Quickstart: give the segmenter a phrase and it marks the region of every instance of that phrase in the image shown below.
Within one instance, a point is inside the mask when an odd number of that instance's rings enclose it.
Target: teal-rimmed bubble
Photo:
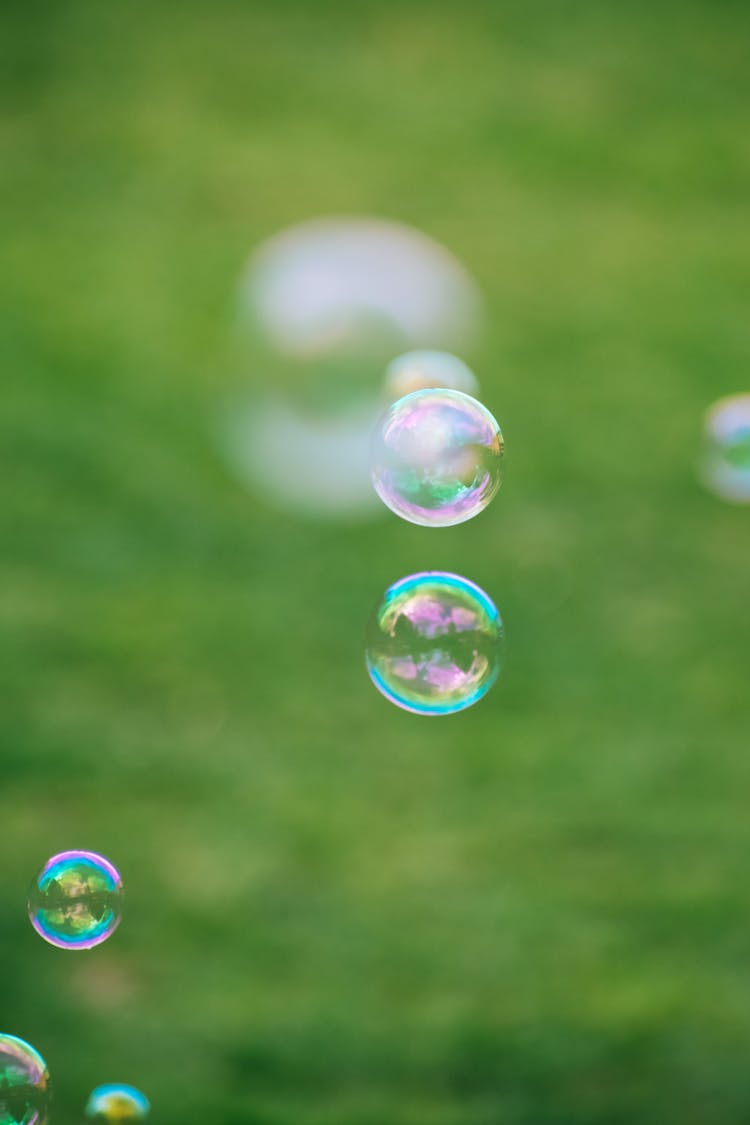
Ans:
[[[0,1034],[0,1125],[44,1125],[48,1118],[51,1091],[49,1071],[44,1060],[37,1050],[20,1038],[7,1034]]]
[[[114,1123],[141,1122],[146,1120],[150,1111],[150,1103],[144,1094],[133,1086],[122,1083],[111,1083],[98,1086],[92,1092],[86,1106],[86,1116],[91,1120],[104,1123]]]
[[[372,615],[367,629],[366,664],[371,680],[379,691],[396,706],[416,714],[430,716],[448,715],[468,708],[483,698],[496,680],[500,670],[503,629],[500,613],[491,598],[477,585],[464,577],[446,572],[433,571],[415,574],[401,579],[389,587]]]
[[[123,885],[118,871],[110,861],[98,853],[71,849],[52,856],[41,869],[31,886],[28,903],[29,918],[35,930],[49,943],[59,948],[73,950],[86,950],[97,946],[111,936],[120,923],[122,915]]]

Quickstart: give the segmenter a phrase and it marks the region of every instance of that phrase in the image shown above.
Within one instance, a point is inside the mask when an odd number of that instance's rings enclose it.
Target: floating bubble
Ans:
[[[504,440],[497,421],[481,403],[460,391],[427,389],[406,395],[391,406],[379,421],[371,445],[371,476],[376,493],[393,512],[412,523],[428,526],[446,526],[461,523],[475,516],[489,504],[500,486]]]
[[[417,390],[436,388],[457,390],[475,397],[479,390],[479,384],[473,372],[462,360],[448,352],[420,350],[407,352],[395,358],[386,368],[385,379],[385,388],[389,399],[393,401]]]
[[[707,487],[722,499],[736,503],[750,503],[750,392],[719,399],[707,412],[705,423],[703,458],[701,468],[701,476]]]
[[[90,949],[106,940],[115,931],[121,920],[123,885],[118,871],[105,857],[93,852],[74,850],[55,855],[48,860],[32,884],[28,905],[29,917],[36,931],[49,943],[63,949]]]
[[[460,711],[474,704],[488,692],[499,674],[502,637],[502,622],[496,606],[482,589],[467,579],[453,574],[437,571],[416,574],[402,579],[390,586],[371,618],[367,633],[366,664],[372,682],[384,696],[399,707],[420,715],[446,715]]]
[[[309,358],[355,348],[381,348],[385,339],[399,339],[415,346],[453,346],[473,336],[479,317],[480,300],[477,288],[465,269],[450,252],[421,232],[398,223],[367,217],[332,217],[305,222],[285,230],[262,245],[250,259],[243,278],[240,298],[245,320],[254,325],[280,355]]]
[[[109,1123],[145,1121],[150,1111],[149,1101],[141,1091],[130,1085],[118,1083],[97,1086],[90,1095],[86,1108],[86,1116],[94,1121]]]
[[[43,1058],[34,1048],[20,1038],[6,1034],[0,1034],[0,1125],[43,1125],[47,1120],[51,1092],[49,1071]]]
[[[247,385],[224,406],[217,437],[228,466],[268,503],[315,518],[370,518],[382,511],[372,495],[367,451],[371,432],[386,404],[382,373],[390,358],[411,347],[467,347],[477,334],[481,302],[476,285],[453,255],[422,233],[399,224],[366,217],[315,220],[287,229],[264,243],[252,256],[243,274],[239,292],[240,349],[237,358]]]
[[[308,516],[323,515],[330,518],[352,518],[369,517],[380,508],[370,483],[368,450],[371,434],[383,407],[382,401],[368,399],[330,412],[306,410],[277,394],[237,401],[226,413],[222,434],[223,444],[236,473],[270,503]]]

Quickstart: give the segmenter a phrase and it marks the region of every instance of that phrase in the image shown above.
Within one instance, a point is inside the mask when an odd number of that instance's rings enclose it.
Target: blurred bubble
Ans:
[[[722,499],[736,503],[750,503],[750,394],[746,393],[723,398],[712,405],[706,415],[704,430],[704,447],[701,468],[701,476],[707,487]]]
[[[89,851],[71,850],[52,856],[43,867],[32,884],[28,905],[29,917],[36,931],[49,943],[63,949],[91,949],[106,940],[120,924],[123,894],[122,880],[115,867],[103,856]]]
[[[47,1120],[51,1093],[49,1072],[45,1061],[35,1049],[20,1038],[6,1034],[0,1034],[0,1125],[43,1125]]]
[[[284,398],[269,396],[263,399],[238,401],[226,417],[223,434],[225,447],[238,474],[270,503],[304,514],[350,517],[369,516],[379,508],[370,482],[368,452],[371,435],[382,408],[382,402],[356,403],[326,415],[300,409]]]
[[[479,384],[473,372],[461,359],[447,352],[419,350],[405,353],[392,360],[385,371],[385,389],[389,400],[393,401],[417,390],[436,388],[457,390],[475,397],[479,390]]]
[[[473,280],[449,252],[423,234],[400,224],[369,218],[334,218],[302,223],[270,239],[253,254],[243,274],[240,290],[241,361],[248,384],[224,410],[219,438],[225,458],[240,478],[271,504],[315,517],[370,517],[381,510],[372,497],[367,450],[373,427],[386,404],[382,371],[392,357],[410,348],[469,345],[476,335],[480,314],[480,297]]]
[[[445,526],[458,524],[475,516],[490,503],[501,483],[501,463],[504,447],[503,436],[493,415],[478,401],[458,391],[428,389],[413,392],[394,403],[380,419],[371,443],[371,471],[374,488],[384,503],[396,514],[410,522],[426,526]]]
[[[320,356],[353,346],[382,347],[384,335],[422,346],[450,346],[467,341],[475,332],[480,302],[475,284],[451,253],[419,231],[397,223],[366,217],[316,219],[290,228],[264,243],[251,258],[242,280],[242,306],[249,321],[255,324],[279,354],[295,357]]]
[[[108,1123],[145,1121],[150,1111],[150,1105],[146,1096],[133,1086],[120,1083],[114,1083],[97,1086],[90,1095],[86,1108],[86,1116],[94,1121]]]
[[[422,715],[448,715],[473,705],[488,692],[499,674],[502,636],[502,622],[497,608],[486,593],[466,578],[443,572],[425,572],[403,578],[388,589],[370,621],[367,633],[366,664],[372,682],[387,699],[403,709]]]

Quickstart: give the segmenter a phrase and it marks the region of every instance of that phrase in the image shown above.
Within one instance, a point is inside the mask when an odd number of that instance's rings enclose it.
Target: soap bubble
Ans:
[[[276,352],[284,356],[309,358],[354,348],[381,348],[386,338],[417,346],[456,346],[474,334],[479,316],[480,299],[475,284],[457,259],[447,250],[421,232],[398,223],[369,217],[334,217],[309,221],[289,228],[264,243],[249,260],[242,282],[241,301],[245,321],[263,335]]]
[[[460,391],[426,389],[406,395],[391,406],[379,421],[371,445],[371,472],[373,485],[381,500],[396,514],[413,523],[428,526],[446,526],[461,523],[475,516],[489,504],[501,484],[501,460],[504,448],[503,436],[494,417],[481,403]]]
[[[750,392],[723,398],[714,403],[707,413],[705,421],[703,461],[701,467],[702,478],[707,487],[721,498],[734,503],[750,503]]]
[[[417,390],[432,388],[440,388],[457,390],[475,397],[479,390],[479,384],[473,372],[462,360],[448,352],[419,350],[405,353],[392,360],[385,371],[385,389],[389,399],[393,401]]]
[[[378,400],[366,399],[331,411],[305,410],[281,395],[269,395],[254,399],[238,400],[226,414],[223,430],[223,445],[236,473],[269,502],[305,515],[324,515],[328,517],[368,517],[380,509],[370,483],[368,450],[371,434],[384,405]]]
[[[416,574],[402,579],[390,586],[370,620],[367,633],[366,664],[372,682],[384,696],[399,707],[420,715],[445,715],[460,711],[474,704],[487,693],[499,674],[502,637],[502,622],[496,606],[483,590],[467,579],[453,574],[436,571]]]
[[[12,1035],[0,1034],[0,1125],[43,1125],[47,1120],[51,1093],[49,1072],[45,1061],[35,1049],[23,1040]]]
[[[105,858],[94,852],[71,850],[52,856],[38,874],[31,887],[28,906],[30,920],[38,933],[51,944],[64,949],[90,949],[109,938],[121,921],[123,886],[118,870]]]
[[[121,1122],[141,1122],[146,1120],[150,1110],[149,1101],[142,1092],[130,1085],[118,1083],[97,1086],[90,1095],[86,1108],[86,1116],[95,1121],[111,1124]]]
[[[400,224],[366,217],[318,219],[291,227],[263,243],[251,257],[243,273],[239,295],[238,361],[247,384],[224,405],[218,433],[222,453],[231,469],[267,502],[315,518],[369,518],[383,511],[372,493],[367,452],[370,435],[387,402],[383,388],[383,370],[391,358],[408,348],[431,347],[462,348],[471,344],[479,325],[481,302],[476,285],[454,255],[423,234]]]

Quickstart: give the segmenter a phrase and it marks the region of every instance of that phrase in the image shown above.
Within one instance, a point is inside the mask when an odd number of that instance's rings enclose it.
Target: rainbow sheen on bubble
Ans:
[[[47,1121],[51,1094],[49,1071],[43,1058],[32,1046],[16,1036],[0,1033],[0,1125],[43,1125]]]
[[[391,402],[417,390],[436,388],[457,390],[475,397],[479,390],[478,380],[469,367],[456,356],[448,352],[440,351],[417,350],[407,352],[397,357],[388,364],[385,374],[385,390]]]
[[[410,522],[425,526],[447,526],[461,523],[475,516],[489,504],[500,486],[504,441],[499,425],[491,413],[475,399],[459,391],[444,389],[425,389],[410,393],[393,404],[378,422],[371,446],[371,477],[376,493],[391,511]]]
[[[389,587],[369,622],[367,633],[366,664],[372,682],[387,699],[402,709],[421,715],[445,715],[464,710],[485,696],[499,675],[503,632],[501,617],[491,598],[476,584],[458,575],[436,571],[416,574],[403,578]]]
[[[735,503],[750,503],[750,392],[727,397],[719,400],[709,409],[705,420],[703,457],[701,467],[701,476],[707,487],[722,499]]]
[[[74,950],[91,949],[109,938],[120,923],[122,914],[123,886],[119,872],[108,859],[94,852],[71,850],[52,856],[43,867],[32,884],[28,904],[29,917],[36,931],[49,943],[59,948]]]
[[[143,1093],[131,1085],[120,1083],[112,1083],[98,1086],[92,1092],[86,1106],[86,1116],[93,1121],[105,1123],[132,1122],[141,1122],[147,1119],[150,1109],[149,1101]]]

